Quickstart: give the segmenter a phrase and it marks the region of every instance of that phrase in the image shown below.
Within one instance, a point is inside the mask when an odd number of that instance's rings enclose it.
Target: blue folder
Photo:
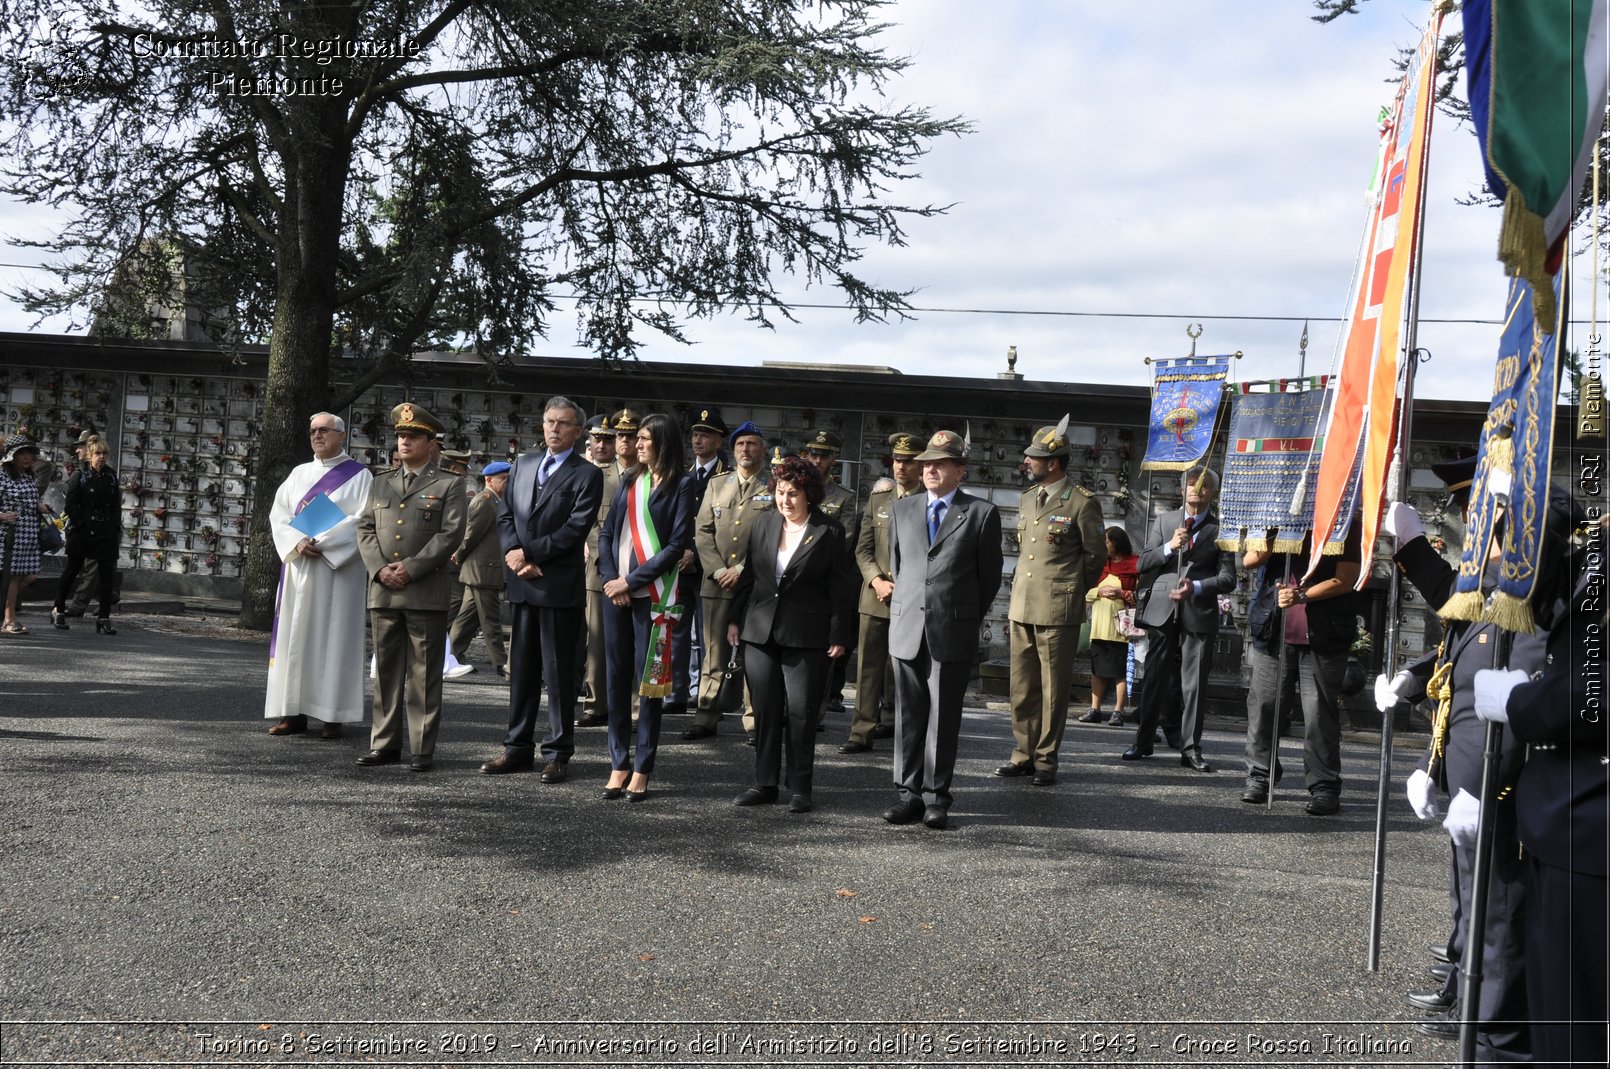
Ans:
[[[346,513],[330,499],[327,493],[321,492],[309,502],[290,522],[290,526],[311,538],[316,538],[329,530],[348,517]]]

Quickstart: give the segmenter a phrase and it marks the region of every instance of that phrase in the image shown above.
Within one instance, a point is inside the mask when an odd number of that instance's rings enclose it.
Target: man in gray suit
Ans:
[[[1203,772],[1213,771],[1200,752],[1207,682],[1212,666],[1213,644],[1219,625],[1218,595],[1231,592],[1235,585],[1234,556],[1218,548],[1218,519],[1213,507],[1220,484],[1216,474],[1204,467],[1193,467],[1181,477],[1183,508],[1161,513],[1153,522],[1137,566],[1142,577],[1137,589],[1150,591],[1149,599],[1138,615],[1149,631],[1141,705],[1135,742],[1120,755],[1125,761],[1150,757],[1156,728],[1161,721],[1171,745],[1179,745],[1182,766]]]
[[[891,824],[908,824],[920,819],[931,829],[947,828],[964,690],[977,656],[981,622],[1001,585],[1003,564],[1000,517],[992,503],[958,489],[966,470],[964,441],[952,432],[941,430],[929,440],[927,450],[914,459],[923,465],[924,494],[913,494],[895,503],[889,550],[895,583],[890,605],[889,650],[895,665],[897,742],[893,770],[900,801],[882,815]]]

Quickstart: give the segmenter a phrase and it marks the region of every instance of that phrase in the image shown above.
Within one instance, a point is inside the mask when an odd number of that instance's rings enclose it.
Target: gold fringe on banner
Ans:
[[[1142,462],[1141,470],[1176,471],[1186,471],[1200,463],[1202,458],[1186,462],[1162,461],[1154,461]]]
[[[1512,186],[1506,195],[1500,233],[1498,258],[1505,264],[1507,274],[1525,279],[1533,287],[1533,310],[1540,323],[1554,323],[1558,315],[1550,277],[1545,267],[1548,251],[1544,230],[1544,219],[1527,207],[1524,196]]]
[[[1479,591],[1471,591],[1451,595],[1438,610],[1438,616],[1445,621],[1455,621],[1480,622],[1484,620],[1485,599]]]
[[[1495,594],[1486,618],[1497,626],[1507,631],[1531,634],[1536,630],[1533,612],[1529,602],[1513,595],[1499,592]]]

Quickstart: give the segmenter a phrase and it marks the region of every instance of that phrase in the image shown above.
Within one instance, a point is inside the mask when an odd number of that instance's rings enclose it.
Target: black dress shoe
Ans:
[[[929,806],[924,809],[922,816],[922,823],[927,827],[934,830],[944,830],[949,826],[948,813],[944,808],[937,806]]]
[[[797,793],[792,796],[788,808],[789,813],[800,814],[809,812],[814,808],[811,796],[807,793]]]
[[[602,791],[602,798],[605,800],[618,800],[624,797],[625,791],[624,786],[617,786],[613,787],[607,786]]]
[[[639,803],[645,801],[649,794],[649,790],[645,787],[643,790],[634,792],[628,789],[624,791],[626,801],[629,803]]]
[[[1097,709],[1091,709],[1078,718],[1078,722],[1090,724],[1099,723],[1102,719],[1102,713]]]
[[[842,754],[855,754],[871,752],[874,748],[868,743],[851,740],[843,744],[838,747],[838,752]]]
[[[601,713],[590,713],[575,722],[578,727],[590,727],[607,726],[608,720],[607,714]]]
[[[532,771],[534,760],[529,756],[517,756],[506,753],[484,763],[479,770],[482,774],[498,775]]]
[[[1034,772],[1031,781],[1031,785],[1041,787],[1054,785],[1056,781],[1056,773],[1053,771],[1042,770]]]
[[[1122,760],[1129,761],[1133,761],[1151,757],[1153,752],[1151,749],[1143,749],[1136,745],[1132,745],[1120,754]]]
[[[874,739],[892,738],[895,734],[893,726],[883,724],[879,724],[872,729],[871,736]]]
[[[1008,763],[996,768],[994,772],[994,776],[1005,778],[1013,778],[1030,775],[1034,772],[1032,763]]]
[[[393,764],[400,762],[400,750],[377,750],[373,749],[356,759],[356,764],[363,766],[375,766]]]
[[[553,784],[562,783],[567,777],[567,764],[562,761],[554,760],[549,762],[544,766],[539,775],[539,782]]]
[[[1458,1039],[1460,1032],[1460,1021],[1442,1014],[1435,1014],[1415,1023],[1416,1030],[1428,1036],[1445,1039]]]
[[[752,787],[747,789],[734,799],[734,805],[744,807],[775,803],[778,799],[778,791],[776,787]]]
[[[1305,807],[1305,811],[1310,815],[1322,816],[1333,815],[1339,812],[1339,799],[1336,794],[1328,792],[1317,792],[1312,794]]]
[[[1455,997],[1449,994],[1445,994],[1440,988],[1436,990],[1414,991],[1407,992],[1405,998],[1410,1005],[1418,1009],[1433,1012],[1446,1011],[1451,1009],[1456,1001]]]
[[[433,757],[429,755],[414,755],[411,759],[409,765],[410,772],[423,772],[428,771],[434,766]]]
[[[1268,788],[1266,784],[1260,783],[1247,783],[1241,795],[1241,801],[1250,804],[1265,804],[1268,799]]]
[[[1429,944],[1428,949],[1433,960],[1440,962],[1447,962],[1451,963],[1457,960],[1450,951],[1446,943],[1439,943]]]
[[[715,737],[717,733],[716,727],[697,725],[681,732],[681,738],[688,740],[698,740]]]
[[[883,812],[882,817],[887,823],[899,825],[909,824],[917,821],[923,817],[925,808],[922,802],[916,798],[909,801],[901,802]]]
[[[1203,759],[1196,750],[1188,750],[1181,753],[1180,762],[1182,766],[1200,772],[1208,773],[1212,771],[1211,765]]]
[[[1455,966],[1451,963],[1441,962],[1436,962],[1429,967],[1428,971],[1432,977],[1440,983],[1444,983],[1455,970]]]

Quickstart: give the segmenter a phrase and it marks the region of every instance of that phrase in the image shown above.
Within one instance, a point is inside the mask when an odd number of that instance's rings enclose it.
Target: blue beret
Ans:
[[[759,426],[754,421],[746,420],[731,432],[728,438],[729,444],[735,442],[738,437],[749,435],[760,437],[764,439],[765,435]]]
[[[481,473],[483,477],[489,477],[505,473],[511,470],[511,465],[504,461],[496,461],[486,464]]]

